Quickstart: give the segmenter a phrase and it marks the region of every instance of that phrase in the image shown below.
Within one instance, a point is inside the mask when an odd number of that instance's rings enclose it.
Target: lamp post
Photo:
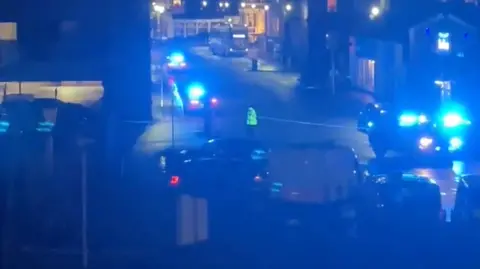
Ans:
[[[161,16],[165,11],[165,7],[162,5],[154,5],[153,7],[156,15],[157,25],[157,31],[161,36],[162,38],[163,31],[163,27],[162,23]]]

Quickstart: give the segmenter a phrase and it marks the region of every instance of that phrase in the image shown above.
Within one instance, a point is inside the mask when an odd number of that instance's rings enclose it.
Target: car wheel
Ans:
[[[369,143],[371,148],[374,153],[376,158],[384,158],[386,155],[388,151],[388,148],[384,140],[379,138],[376,137],[378,136],[370,136],[369,139]]]

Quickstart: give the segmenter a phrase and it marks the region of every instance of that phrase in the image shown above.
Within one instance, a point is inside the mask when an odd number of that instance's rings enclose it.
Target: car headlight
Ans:
[[[469,120],[464,118],[462,115],[455,113],[451,113],[445,115],[442,120],[443,122],[443,126],[447,128],[453,128],[458,127],[464,125],[469,125],[470,123],[470,121]]]
[[[421,115],[413,114],[402,114],[399,118],[399,125],[402,127],[407,127],[414,126],[420,124],[424,124],[428,122],[428,118],[426,115],[420,114]]]

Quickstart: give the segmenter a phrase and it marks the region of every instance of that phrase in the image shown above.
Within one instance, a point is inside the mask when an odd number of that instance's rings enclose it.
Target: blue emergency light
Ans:
[[[420,124],[424,124],[428,122],[428,119],[426,115],[422,114],[408,113],[403,113],[405,114],[401,114],[398,120],[401,127],[409,127],[414,126]]]
[[[177,64],[185,62],[185,58],[183,54],[179,53],[173,53],[168,57],[171,62],[175,64]]]
[[[205,94],[205,90],[202,84],[193,84],[189,86],[187,92],[188,98],[191,100],[197,100],[204,96]]]
[[[464,116],[459,113],[453,112],[452,112],[444,115],[442,119],[443,123],[443,126],[447,128],[453,128],[465,125],[470,125],[470,121]]]
[[[467,126],[471,124],[468,114],[465,110],[463,106],[453,102],[447,102],[441,110],[440,117],[441,124],[444,128],[453,129],[460,127]]]

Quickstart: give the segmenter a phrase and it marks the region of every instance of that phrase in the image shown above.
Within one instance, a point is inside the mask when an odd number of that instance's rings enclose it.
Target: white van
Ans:
[[[353,149],[346,147],[334,145],[302,145],[278,149],[272,149],[269,155],[269,177],[273,183],[272,190],[272,195],[287,202],[315,204],[325,204],[338,201],[346,200],[350,195],[352,190],[361,180],[358,159]]]

